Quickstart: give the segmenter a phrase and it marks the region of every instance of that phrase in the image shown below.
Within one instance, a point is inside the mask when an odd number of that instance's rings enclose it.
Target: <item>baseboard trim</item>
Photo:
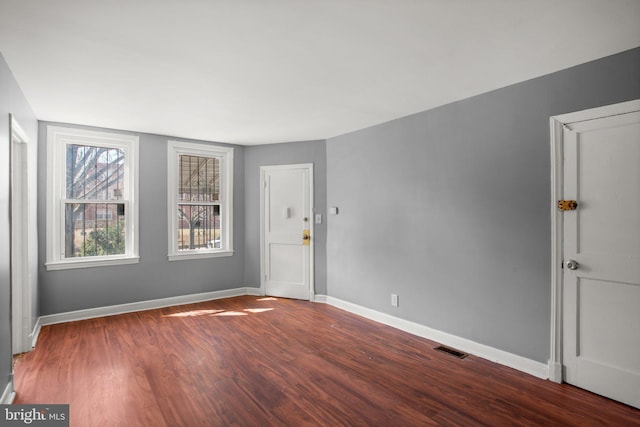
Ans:
[[[548,365],[517,355],[482,344],[444,332],[413,322],[409,321],[330,296],[316,295],[315,301],[328,304],[341,309],[424,338],[440,343],[491,361],[526,373],[542,379],[549,378],[550,369]]]
[[[260,296],[260,289],[248,287],[239,288],[178,296],[152,300],[109,306],[74,311],[49,315],[40,316],[36,324],[38,328],[38,335],[41,326],[115,315],[180,305],[202,302],[219,299],[245,295]]]
[[[31,341],[31,349],[35,348],[41,329],[42,326],[40,317],[38,317],[36,321],[33,329],[29,337]]]
[[[512,368],[543,379],[550,379],[556,381],[558,371],[557,367],[539,362],[482,344],[384,313],[326,295],[315,294],[313,302],[325,303],[344,310],[415,335],[432,340],[437,342]],[[248,287],[239,288],[151,300],[68,312],[42,316],[38,318],[31,335],[33,348],[35,346],[42,326],[114,315],[207,301],[244,295],[261,296],[260,288]],[[13,394],[13,386],[11,382],[3,394],[3,400],[8,388]]]
[[[313,302],[323,303],[327,303],[327,296],[325,295],[318,294],[314,294],[313,298]]]
[[[0,397],[0,404],[12,404],[15,398],[16,393],[15,393],[13,385],[13,381],[9,381]]]
[[[562,364],[558,362],[552,361],[550,360],[548,363],[549,371],[548,376],[550,381],[552,381],[558,383],[562,383],[563,381],[562,368]]]

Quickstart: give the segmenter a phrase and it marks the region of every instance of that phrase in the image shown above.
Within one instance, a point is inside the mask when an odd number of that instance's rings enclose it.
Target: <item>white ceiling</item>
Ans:
[[[253,144],[329,138],[640,46],[640,0],[145,0],[0,0],[0,49],[39,119],[249,145]]]

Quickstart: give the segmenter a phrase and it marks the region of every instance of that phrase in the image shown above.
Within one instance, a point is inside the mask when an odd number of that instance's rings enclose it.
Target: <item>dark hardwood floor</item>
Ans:
[[[239,297],[43,327],[36,350],[20,357],[15,366],[16,403],[70,403],[71,426],[83,427],[104,426],[325,426],[463,426],[484,425],[497,426],[530,425],[541,426],[640,425],[640,411],[568,385],[551,383],[473,356],[461,360],[434,350],[435,343],[325,305],[293,300],[253,297]]]

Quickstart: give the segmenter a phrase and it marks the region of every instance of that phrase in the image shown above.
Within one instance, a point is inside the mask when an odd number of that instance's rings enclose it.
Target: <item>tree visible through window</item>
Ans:
[[[138,249],[138,208],[137,204],[139,139],[136,135],[53,126],[47,126],[47,212],[46,217],[47,249],[47,269],[52,270],[109,265],[131,264],[139,262]]]
[[[125,253],[125,205],[122,201],[124,182],[124,153],[123,149],[76,145],[66,145],[66,190],[65,213],[65,257],[101,256]]]
[[[178,212],[178,250],[190,250],[206,248],[211,249],[219,249],[221,240],[220,227],[220,159],[215,157],[207,157],[187,155],[179,155],[178,163],[179,167],[178,198],[177,208]]]
[[[218,145],[175,141],[168,141],[167,147],[168,217],[168,260],[192,259],[225,256],[233,256],[232,218],[233,202],[233,148]]]

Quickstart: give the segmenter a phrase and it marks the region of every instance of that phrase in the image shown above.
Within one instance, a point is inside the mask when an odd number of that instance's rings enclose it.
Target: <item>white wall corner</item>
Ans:
[[[0,404],[12,404],[15,398],[15,393],[13,385],[13,380],[11,379],[6,386],[1,396],[0,397]]]
[[[330,305],[404,331],[439,343],[491,361],[523,372],[542,379],[549,379],[549,368],[546,364],[482,344],[428,327],[424,325],[402,319],[355,304],[329,296],[325,300]]]

